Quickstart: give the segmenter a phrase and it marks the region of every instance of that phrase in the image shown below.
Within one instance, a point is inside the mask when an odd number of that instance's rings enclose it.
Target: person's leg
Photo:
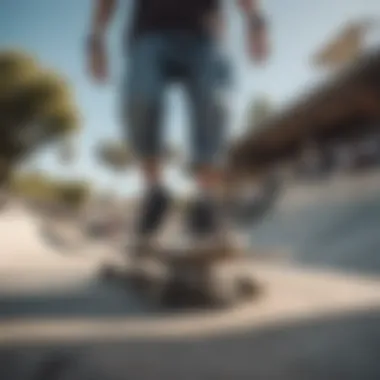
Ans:
[[[161,171],[162,135],[161,131],[162,127],[163,97],[166,82],[164,72],[162,68],[162,62],[165,46],[164,42],[161,37],[153,35],[138,39],[132,47],[130,65],[128,75],[125,113],[125,118],[129,141],[131,142],[134,152],[137,156],[141,171],[146,187],[146,193],[142,202],[141,211],[137,223],[137,233],[139,237],[149,235],[157,229],[165,214],[168,204],[168,197],[162,182]]]
[[[192,119],[192,143],[194,174],[198,188],[199,196],[190,215],[190,223],[196,232],[206,234],[218,232],[221,220],[220,210],[221,196],[223,192],[223,161],[226,144],[226,133],[227,111],[225,101],[225,95],[226,87],[229,81],[228,65],[217,52],[217,48],[211,41],[199,39],[195,44],[190,60],[189,75],[187,79],[187,86],[190,103]]]

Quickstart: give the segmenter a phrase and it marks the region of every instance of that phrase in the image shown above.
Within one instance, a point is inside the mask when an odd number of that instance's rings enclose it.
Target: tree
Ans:
[[[40,203],[53,204],[64,206],[65,208],[76,209],[85,204],[92,192],[90,183],[85,181],[71,180],[60,180],[52,177],[44,173],[32,172],[27,173],[17,173],[17,175],[13,176],[9,186],[12,192],[26,199]]]
[[[54,72],[45,68],[30,56],[22,52],[4,51],[0,53],[0,132],[1,136],[0,143],[0,185],[6,183],[10,172],[14,166],[31,155],[44,145],[58,141],[78,130],[79,122],[78,111],[68,84],[61,76]]]
[[[56,191],[56,197],[59,202],[65,206],[75,209],[77,209],[81,206],[85,204],[85,203],[89,198],[91,190],[89,185],[85,182],[76,182],[73,181],[69,182],[65,182],[57,183],[55,191]]]
[[[98,146],[97,153],[97,157],[100,162],[107,167],[111,169],[115,172],[119,172],[127,170],[131,166],[133,162],[133,155],[131,150],[125,145],[123,143],[111,141],[105,141]]]
[[[137,161],[133,150],[125,142],[108,140],[101,142],[96,148],[95,155],[99,163],[112,171],[115,177],[117,181],[120,177],[119,175],[130,169]],[[162,154],[162,156],[164,163],[182,164],[183,158],[182,152],[179,149],[172,145],[165,145]]]

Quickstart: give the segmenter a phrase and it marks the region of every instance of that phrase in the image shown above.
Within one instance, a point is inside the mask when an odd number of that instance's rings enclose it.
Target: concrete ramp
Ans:
[[[71,250],[69,254],[65,254],[49,244],[43,234],[42,221],[24,208],[18,207],[13,207],[0,215],[0,276],[1,280],[0,293],[31,291],[55,286],[59,287],[66,283],[71,283],[77,279],[82,279],[91,275],[100,263],[101,252],[105,253],[104,247],[92,247],[88,245],[78,250]]]
[[[380,307],[380,280],[311,271],[301,268],[294,268],[250,263],[251,269],[264,286],[264,293],[259,300],[231,310],[219,312],[205,312],[164,315],[152,315],[135,317],[121,316],[111,316],[99,318],[95,315],[90,317],[42,318],[31,320],[24,318],[15,318],[0,323],[0,345],[34,342],[43,343],[71,343],[87,341],[113,341],[134,339],[191,339],[197,337],[214,336],[279,325],[285,325],[300,321],[337,315],[349,312],[364,311]],[[121,293],[120,302],[124,301]]]
[[[293,267],[283,264],[271,264],[250,260],[242,264],[263,284],[264,292],[260,299],[234,309],[221,312],[195,312],[178,314],[142,313],[137,316],[122,307],[132,299],[122,287],[112,287],[99,283],[97,272],[107,252],[99,252],[92,249],[83,250],[76,255],[60,255],[43,242],[39,233],[39,221],[24,210],[10,210],[0,218],[0,311],[6,312],[12,317],[5,318],[0,315],[0,345],[33,342],[58,342],[97,341],[139,339],[188,339],[205,336],[216,336],[234,332],[265,328],[269,326],[289,324],[298,321],[380,307],[380,279],[315,270],[305,267]],[[42,294],[50,297],[44,304],[44,312],[32,318],[29,314],[35,306],[30,297]],[[65,302],[65,316],[49,313],[50,303],[58,304],[63,293],[69,295]],[[78,288],[95,284],[90,293],[83,292],[78,302]],[[16,305],[22,313],[8,313],[8,308]],[[73,303],[70,297],[77,298]]]

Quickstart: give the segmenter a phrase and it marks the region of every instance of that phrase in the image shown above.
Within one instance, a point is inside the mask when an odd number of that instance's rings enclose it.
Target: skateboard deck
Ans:
[[[141,298],[165,307],[226,307],[257,295],[259,287],[252,274],[244,271],[244,266],[239,265],[239,258],[243,253],[230,247],[215,244],[195,245],[177,245],[170,245],[149,247],[137,257],[128,258],[123,265],[109,264],[103,267],[101,275],[103,279],[121,281]]]

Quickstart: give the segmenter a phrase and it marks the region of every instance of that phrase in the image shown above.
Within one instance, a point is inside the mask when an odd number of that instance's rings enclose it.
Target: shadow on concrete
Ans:
[[[14,318],[21,319],[57,318],[67,318],[71,317],[82,318],[92,318],[115,317],[143,315],[146,316],[155,311],[145,303],[142,303],[138,296],[121,285],[115,284],[106,284],[99,280],[92,280],[83,286],[71,289],[65,292],[27,295],[4,295],[0,296],[0,321],[10,320]]]
[[[380,196],[377,194],[363,199],[335,202],[321,202],[317,204],[304,206],[296,210],[276,210],[253,229],[251,237],[251,246],[267,249],[271,247],[286,247],[292,254],[288,261],[293,264],[305,266],[331,269],[341,272],[351,272],[366,275],[380,275],[380,236],[379,232],[380,218]]]
[[[222,379],[309,380],[332,379],[357,380],[378,380],[380,376],[380,309],[376,309],[299,323],[289,326],[279,326],[261,330],[255,330],[212,338],[192,339],[185,341],[153,340],[141,341],[130,340],[120,343],[107,343],[97,342],[67,346],[58,344],[50,345],[30,344],[26,346],[9,346],[0,348],[0,378],[16,380],[87,380],[158,379],[172,380],[183,379]]]

